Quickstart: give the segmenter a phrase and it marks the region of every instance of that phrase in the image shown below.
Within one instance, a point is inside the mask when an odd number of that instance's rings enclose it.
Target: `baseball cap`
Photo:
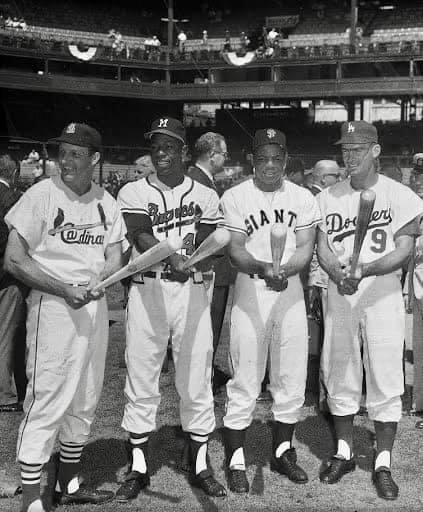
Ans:
[[[423,153],[416,153],[413,157],[413,164],[414,170],[418,171],[422,173],[423,171]]]
[[[100,134],[97,130],[86,124],[73,122],[66,126],[59,137],[51,139],[49,142],[63,142],[79,146],[92,148],[101,152],[102,143],[102,139]]]
[[[276,129],[270,128],[265,129],[260,129],[256,131],[253,141],[253,151],[255,151],[258,147],[269,144],[276,144],[282,147],[282,148],[286,148],[286,139],[285,134],[280,131]]]
[[[351,144],[374,143],[378,143],[378,136],[376,127],[369,123],[365,121],[350,121],[342,124],[341,129],[341,138],[334,144]]]
[[[164,134],[175,138],[179,140],[185,144],[186,140],[186,134],[185,129],[183,125],[179,120],[169,117],[162,117],[153,121],[151,126],[151,130],[145,134],[145,138],[151,139],[153,134],[158,133]]]

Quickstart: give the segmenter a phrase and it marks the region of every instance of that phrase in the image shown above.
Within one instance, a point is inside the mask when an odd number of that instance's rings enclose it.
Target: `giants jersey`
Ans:
[[[151,219],[154,236],[160,241],[166,239],[171,233],[183,237],[183,245],[180,254],[187,256],[191,255],[195,249],[196,223],[216,224],[222,221],[222,217],[219,212],[219,199],[216,192],[186,176],[181,184],[173,188],[169,187],[161,182],[155,174],[146,178],[135,182],[129,183],[122,188],[118,196],[118,203],[123,214],[141,214],[148,215]]]
[[[368,263],[389,253],[395,249],[394,237],[399,230],[423,212],[423,201],[409,188],[393,180],[379,174],[376,184],[369,188],[376,193],[375,205],[360,255],[360,262]],[[328,242],[329,246],[343,264],[348,264],[353,251],[356,220],[359,206],[360,192],[353,189],[350,184],[350,180],[346,179],[321,192],[317,197],[322,215],[323,221],[319,227],[328,235]]]
[[[66,186],[58,175],[49,179],[43,180],[29,189],[9,212],[5,218],[8,225],[14,228],[27,243],[29,248],[29,254],[46,274],[65,283],[80,283],[87,282],[93,277],[98,277],[104,266],[106,247],[110,244],[125,241],[126,228],[115,199],[106,191],[94,183],[86,194],[79,196]]]
[[[224,193],[221,202],[225,218],[222,225],[233,231],[244,233],[247,237],[246,242],[246,248],[256,259],[267,262],[272,262],[270,239],[271,226],[276,223],[282,223],[286,225],[287,231],[286,245],[282,260],[282,264],[289,260],[296,250],[296,231],[312,227],[321,221],[321,218],[317,203],[311,192],[287,180],[283,180],[283,185],[274,192],[265,192],[259,189],[251,178],[235,186]]]

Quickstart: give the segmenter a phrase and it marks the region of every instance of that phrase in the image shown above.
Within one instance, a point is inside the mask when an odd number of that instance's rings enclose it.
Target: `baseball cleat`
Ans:
[[[387,468],[382,468],[377,470],[373,474],[373,482],[376,488],[378,496],[383,499],[388,500],[394,500],[398,498],[399,490],[398,486],[394,481],[391,475],[391,471]]]
[[[232,469],[228,468],[228,484],[229,488],[232,492],[241,494],[249,492],[249,483],[246,474],[246,470]]]
[[[63,505],[73,505],[92,504],[97,505],[105,503],[112,500],[114,497],[114,493],[110,491],[102,490],[90,489],[81,486],[76,492],[72,493],[63,493],[59,495],[57,500],[58,504]]]
[[[140,473],[136,471],[132,471],[128,473],[124,481],[119,488],[115,496],[116,501],[121,503],[125,503],[136,498],[142,489],[147,488],[150,484],[150,478],[148,473]]]
[[[319,478],[322,483],[330,484],[334,484],[340,481],[343,476],[348,473],[354,471],[356,467],[356,463],[354,459],[347,460],[336,457],[332,457],[327,468],[321,473]]]
[[[203,490],[208,496],[215,497],[225,497],[227,493],[225,488],[207,470],[197,475],[192,475],[190,480],[192,485]],[[204,473],[204,475],[201,474]]]
[[[295,448],[290,448],[283,453],[279,458],[273,457],[271,464],[271,468],[276,471],[283,475],[287,476],[292,482],[300,484],[304,484],[308,482],[308,477],[306,473],[297,463],[297,457],[296,453]]]

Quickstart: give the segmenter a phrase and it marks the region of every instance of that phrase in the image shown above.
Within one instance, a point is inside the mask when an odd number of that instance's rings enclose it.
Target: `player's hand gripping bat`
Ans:
[[[365,190],[361,192],[356,224],[356,227],[354,239],[353,253],[351,259],[350,270],[349,274],[354,279],[356,272],[360,254],[367,231],[373,210],[376,197],[374,190]]]
[[[160,242],[138,256],[133,260],[116,272],[96,285],[92,290],[93,292],[97,292],[119,281],[136,273],[141,272],[154,265],[159,263],[177,251],[182,247],[183,241],[181,237],[176,236],[174,237],[170,237]]]
[[[184,262],[183,269],[186,270],[194,266],[206,258],[216,253],[228,244],[230,240],[230,233],[227,229],[223,228],[218,228],[207,237],[187,260]]]

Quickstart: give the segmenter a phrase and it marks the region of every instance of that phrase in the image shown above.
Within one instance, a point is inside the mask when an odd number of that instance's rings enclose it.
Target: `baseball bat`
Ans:
[[[96,285],[92,291],[97,292],[123,279],[148,268],[159,263],[177,251],[182,248],[183,240],[179,235],[174,237],[170,237],[160,242],[136,257],[126,265]]]
[[[287,233],[287,227],[283,224],[274,224],[271,229],[270,235],[270,239],[272,258],[273,274],[275,276],[279,275],[280,267],[281,262],[285,248]]]
[[[356,271],[360,254],[374,207],[376,196],[375,192],[372,190],[365,190],[360,193],[360,198],[358,212],[356,220],[356,226],[354,240],[353,253],[351,259],[350,275],[354,276]]]
[[[183,269],[186,270],[208,257],[214,254],[224,247],[229,243],[230,239],[230,233],[227,229],[223,228],[218,228],[206,238],[187,260],[183,263]]]

